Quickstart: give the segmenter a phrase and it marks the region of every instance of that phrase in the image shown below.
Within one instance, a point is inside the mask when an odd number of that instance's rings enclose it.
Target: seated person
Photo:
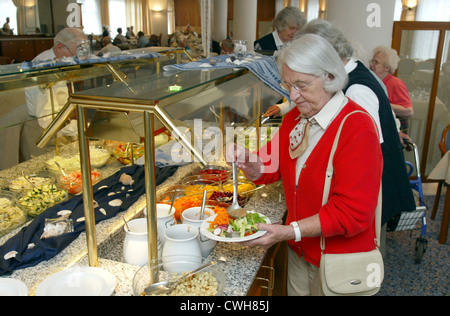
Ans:
[[[148,40],[144,33],[145,32],[139,31],[138,34],[138,48],[144,48],[149,42],[149,38]]]
[[[389,47],[380,46],[375,48],[373,58],[370,65],[370,69],[381,79],[387,88],[389,100],[392,108],[397,117],[400,121],[401,125],[400,132],[407,134],[408,132],[408,119],[412,117],[414,113],[411,99],[410,99],[408,90],[405,83],[400,79],[393,76],[394,73],[398,67],[399,59],[397,52]]]
[[[100,55],[102,56],[108,53],[121,52],[121,49],[113,44],[111,40],[111,37],[107,36],[109,37],[104,37],[102,42],[103,44],[103,48],[99,51],[98,55],[100,56]]]
[[[118,33],[114,40],[114,45],[126,44],[125,43],[127,42],[127,38],[123,35],[122,34],[122,28],[118,28],[117,31]]]
[[[221,45],[221,54],[223,55],[232,54],[234,51],[234,44],[230,39],[226,39],[222,41],[220,45]]]
[[[159,37],[157,35],[153,34],[150,37],[149,43],[145,46],[148,47],[155,47],[159,46]]]

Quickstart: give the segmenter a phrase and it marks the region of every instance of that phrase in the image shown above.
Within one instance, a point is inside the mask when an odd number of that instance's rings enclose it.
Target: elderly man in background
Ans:
[[[35,86],[24,89],[24,93],[21,97],[19,102],[24,102],[19,104],[3,117],[1,118],[0,126],[5,126],[14,125],[7,128],[0,129],[1,134],[0,136],[4,141],[0,142],[0,150],[3,154],[0,160],[0,169],[7,169],[29,159],[33,156],[37,156],[48,152],[48,149],[42,149],[37,147],[35,143],[37,139],[52,120],[54,114],[58,113],[67,102],[69,95],[67,83],[64,81],[52,84]],[[85,35],[80,29],[74,28],[65,28],[55,36],[53,48],[41,53],[33,59],[33,66],[38,68],[41,64],[51,62],[57,62],[65,58],[70,58],[76,56],[78,47],[84,41],[88,41]],[[60,143],[70,141],[72,137],[77,135],[77,124],[76,120],[71,120],[58,134]]]
[[[26,102],[29,114],[34,120],[24,125],[24,129],[29,130],[30,138],[34,141],[52,121],[54,114],[58,113],[67,103],[69,96],[67,82],[59,82],[48,86],[38,86],[25,89]],[[86,36],[79,28],[65,28],[56,35],[54,41],[54,47],[38,55],[32,62],[37,66],[41,62],[64,59],[76,56],[78,48],[82,43],[88,41]],[[72,120],[58,133],[58,137],[77,137],[77,124],[76,120]],[[35,145],[30,143],[25,150],[28,152],[25,156],[25,160],[31,156],[44,151],[39,149]]]
[[[65,57],[73,57],[77,55],[77,51],[78,47],[83,41],[88,42],[88,39],[84,33],[80,29],[76,28],[65,28],[56,35],[54,39],[54,44],[52,48],[41,53],[33,59],[33,63],[37,64],[41,62],[59,60]]]
[[[295,35],[298,31],[306,22],[306,18],[302,12],[298,8],[290,7],[286,7],[278,13],[273,23],[275,31],[255,41],[254,46],[254,50],[267,50],[274,51],[281,50],[289,43],[293,40]]]

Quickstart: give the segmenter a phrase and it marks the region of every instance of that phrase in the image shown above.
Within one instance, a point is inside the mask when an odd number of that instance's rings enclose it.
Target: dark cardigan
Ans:
[[[260,45],[262,50],[274,51],[278,49],[276,45],[275,40],[272,33],[269,34],[261,38],[254,42],[254,45],[255,47],[258,42]]]
[[[407,173],[405,163],[405,159],[389,100],[384,90],[373,75],[362,63],[358,61],[357,66],[353,71],[349,73],[349,82],[347,86],[344,90],[344,94],[352,84],[360,84],[368,87],[377,95],[379,102],[379,111],[380,121],[384,142],[381,146],[383,155],[384,165],[382,180],[382,196],[383,200],[382,211],[382,224],[386,223],[394,217],[405,211],[409,212],[416,209],[416,205]]]

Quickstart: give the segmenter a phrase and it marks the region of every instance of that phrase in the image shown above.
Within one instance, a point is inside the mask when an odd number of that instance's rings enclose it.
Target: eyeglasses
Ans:
[[[76,51],[75,53],[68,47],[70,46],[68,46],[64,44],[63,44],[65,49],[69,52],[71,56],[75,56],[76,55]]]
[[[318,76],[308,83],[306,83],[299,81],[293,84],[292,84],[285,82],[280,83],[281,88],[282,88],[287,91],[290,91],[293,87],[296,91],[300,92],[303,90],[304,90],[309,86],[317,79],[321,77],[322,76]]]
[[[377,65],[382,63],[374,59],[370,61],[370,65],[371,64]]]

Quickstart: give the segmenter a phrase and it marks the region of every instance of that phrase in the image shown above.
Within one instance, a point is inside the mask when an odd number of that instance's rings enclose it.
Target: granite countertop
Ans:
[[[114,295],[119,296],[132,296],[132,280],[139,267],[123,263],[122,247],[124,236],[122,213],[114,218],[102,222],[96,225],[96,231],[99,257],[98,266],[103,269],[112,273],[116,278],[117,284]],[[224,296],[245,296],[251,286],[265,256],[267,250],[257,247],[248,247],[233,243],[218,243],[208,259],[214,260],[219,257],[224,257],[228,260],[224,267],[226,278]],[[83,233],[59,254],[51,260],[40,263],[37,266],[15,271],[9,278],[17,279],[25,283],[29,289],[29,295],[34,296],[40,283],[53,274],[71,267],[82,266],[88,266],[88,260],[86,234]],[[283,191],[281,183],[275,183],[257,190],[247,204],[246,209],[257,211],[269,217],[272,222],[280,221],[286,209]],[[7,178],[12,178],[24,172],[41,170],[44,166],[44,161],[53,155],[48,153],[49,156],[36,158],[10,169],[0,172],[0,177]],[[179,168],[173,176],[156,189],[160,191],[177,184],[184,178],[190,174],[197,165],[193,164]],[[143,216],[142,212],[146,205],[146,199],[143,195],[138,201],[123,214],[127,220]],[[120,169],[121,165],[114,160],[101,170],[104,176],[111,175]],[[20,228],[0,239],[0,246],[18,232]]]

